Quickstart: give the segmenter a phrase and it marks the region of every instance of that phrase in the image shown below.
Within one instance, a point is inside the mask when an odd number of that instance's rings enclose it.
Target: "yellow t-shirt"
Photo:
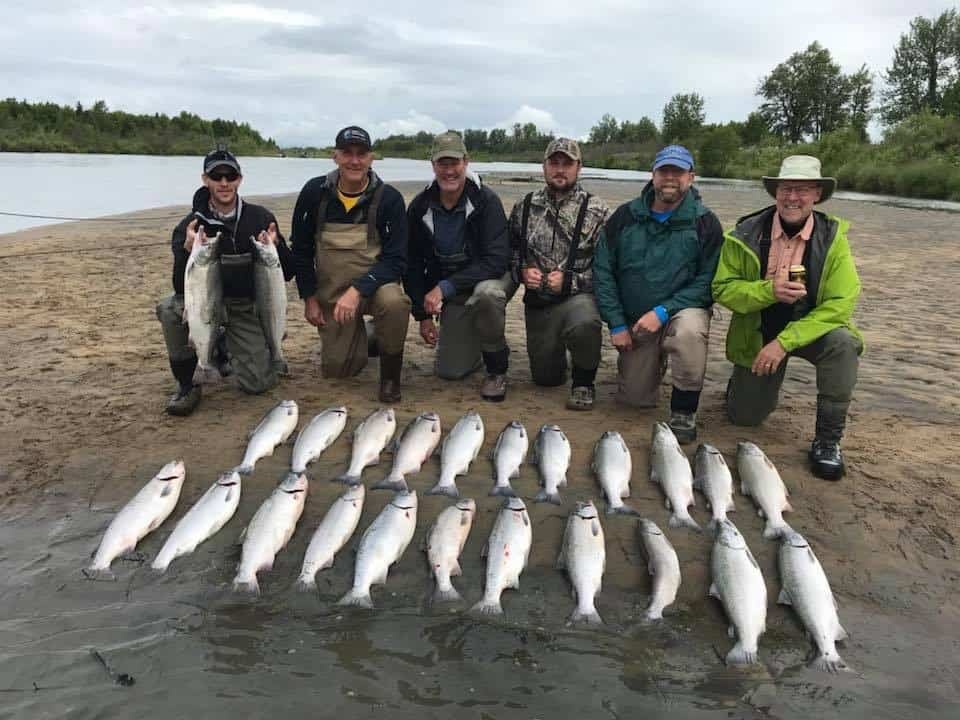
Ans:
[[[360,191],[354,194],[349,194],[342,191],[338,185],[337,190],[337,194],[338,198],[343,205],[347,213],[349,213],[357,203],[366,189],[366,186]]]

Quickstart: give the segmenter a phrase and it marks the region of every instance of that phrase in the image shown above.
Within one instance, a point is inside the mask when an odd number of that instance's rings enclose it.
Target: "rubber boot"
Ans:
[[[379,398],[380,402],[391,404],[401,401],[401,376],[403,361],[403,352],[396,354],[380,353],[380,375]]]
[[[200,402],[202,394],[201,386],[193,384],[193,377],[197,364],[197,359],[195,356],[187,360],[170,361],[171,370],[179,385],[178,391],[169,399],[166,408],[166,413],[177,416],[189,416],[196,408]]]

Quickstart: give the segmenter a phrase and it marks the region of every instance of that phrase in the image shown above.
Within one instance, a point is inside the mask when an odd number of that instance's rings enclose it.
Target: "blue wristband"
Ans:
[[[456,288],[454,284],[448,280],[444,279],[439,281],[438,285],[441,290],[443,298],[446,299],[456,294]]]
[[[618,325],[618,326],[611,328],[610,329],[610,334],[613,335],[626,330],[627,329],[626,325]]]
[[[654,306],[653,310],[662,324],[666,324],[669,320],[669,314],[665,307],[661,305],[659,305],[655,307]]]

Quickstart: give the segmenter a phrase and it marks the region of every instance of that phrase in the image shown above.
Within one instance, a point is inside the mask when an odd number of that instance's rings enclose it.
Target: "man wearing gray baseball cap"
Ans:
[[[775,203],[740,219],[733,230],[727,231],[712,288],[716,301],[733,311],[726,342],[726,356],[735,365],[726,392],[727,414],[735,425],[758,426],[776,408],[789,357],[796,355],[816,366],[817,402],[815,437],[809,451],[812,473],[824,479],[838,480],[845,472],[840,446],[864,342],[852,319],[861,286],[847,237],[848,221],[813,209],[831,196],[836,186],[835,178],[822,176],[820,160],[812,156],[798,155],[784,158],[778,175],[763,177],[763,184]]]

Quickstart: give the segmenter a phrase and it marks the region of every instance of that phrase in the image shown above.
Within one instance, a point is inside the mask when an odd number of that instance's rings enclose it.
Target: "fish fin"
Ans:
[[[664,500],[664,504],[665,508],[669,511],[673,510],[672,504],[668,496]]]
[[[260,595],[260,589],[257,577],[254,575],[250,578],[245,580],[237,576],[233,582],[233,591],[237,593]]]
[[[399,492],[408,492],[408,487],[404,478],[402,477],[398,480],[391,480],[389,475],[387,478],[371,486],[371,490],[377,490],[382,489],[391,490]]]
[[[716,598],[720,598],[719,591],[715,583],[711,583],[708,590],[708,595]],[[651,573],[652,575],[652,570]]]
[[[297,592],[311,592],[317,590],[317,586],[315,576],[310,574],[302,574],[295,583],[294,587]]]
[[[489,494],[491,496],[516,497],[516,494],[512,487],[508,485],[504,486],[495,485],[491,490]]]
[[[325,570],[333,567],[335,558],[331,554],[331,557],[322,563],[318,568],[318,570]]]
[[[651,466],[649,476],[650,482],[660,484],[660,479],[658,474],[652,466]]]
[[[849,635],[842,625],[838,623],[837,628],[835,635],[835,640],[841,642],[845,641],[849,639]]]
[[[450,570],[451,577],[458,576],[462,576],[462,570],[458,560],[453,562],[453,564]]]
[[[388,577],[389,567],[383,569],[383,572],[379,577],[375,578],[372,584],[385,585],[387,581]]]
[[[470,610],[471,613],[486,616],[500,616],[504,614],[499,598],[491,600],[482,600],[474,605]]]
[[[600,532],[600,525],[598,521],[594,519],[591,524],[591,532],[594,537],[598,536]]]
[[[173,490],[173,489],[170,483],[165,483],[165,484],[160,494],[161,497],[165,497],[169,495]]]
[[[790,502],[785,500],[784,504],[784,508],[783,506],[782,512],[794,512],[794,510]]]
[[[241,531],[236,544],[241,544],[244,542],[248,528],[250,526],[244,526],[244,527]]]
[[[116,576],[109,567],[106,568],[83,568],[82,571],[83,575],[89,580],[96,581],[118,581]]]
[[[338,605],[345,606],[354,606],[373,610],[374,606],[369,590],[360,590],[353,588],[337,602]]]
[[[355,486],[361,484],[361,475],[353,475],[348,473],[344,473],[332,479],[332,482],[337,482],[351,486]]]
[[[750,547],[744,547],[745,551],[748,558],[754,566],[756,568],[759,570],[759,565],[753,555],[749,548]]]
[[[778,596],[777,603],[784,605],[792,605],[792,601],[790,596],[786,589],[782,588]]]
[[[520,574],[518,573],[513,580],[512,583],[507,584],[506,587],[519,591],[520,589]]]
[[[663,609],[655,606],[652,601],[643,615],[643,619],[647,621],[663,620]]]
[[[602,625],[603,621],[594,607],[587,611],[582,611],[578,608],[573,611],[573,612],[569,618],[569,623],[584,623],[587,625]]]
[[[489,542],[487,542],[482,545],[480,554],[481,558],[485,558],[488,556],[489,552]]]
[[[727,629],[727,634],[729,638],[734,639],[737,637],[736,630],[734,626],[733,625],[729,625]]]
[[[766,516],[762,508],[758,507],[757,512],[758,517],[765,519],[767,517]]]
[[[452,498],[459,498],[460,495],[455,483],[450,485],[443,485],[438,483],[434,486],[425,492],[426,495],[445,495]]]
[[[460,527],[465,526],[469,524],[471,520],[470,519],[470,512],[461,512],[460,521]]]
[[[727,665],[746,665],[755,664],[759,661],[756,651],[747,651],[741,642],[737,642],[724,658]]]
[[[741,494],[745,496],[749,496],[750,495],[748,487],[746,483],[745,482],[741,482],[740,486],[741,492]]]
[[[544,488],[538,492],[534,498],[534,503],[549,502],[558,505],[562,504],[562,500],[559,493],[548,493]]]
[[[560,550],[555,563],[555,568],[559,570],[564,570],[566,567],[566,552],[565,543],[563,543]]]
[[[451,585],[450,589],[443,590],[438,587],[436,588],[432,598],[432,603],[457,602],[462,601],[462,597],[458,591]]]
[[[668,526],[675,528],[685,527],[702,534],[702,529],[696,521],[689,515],[682,516],[678,515],[672,515],[668,522]]]
[[[231,500],[234,489],[231,487],[227,492],[225,496],[224,500],[227,504]]]

